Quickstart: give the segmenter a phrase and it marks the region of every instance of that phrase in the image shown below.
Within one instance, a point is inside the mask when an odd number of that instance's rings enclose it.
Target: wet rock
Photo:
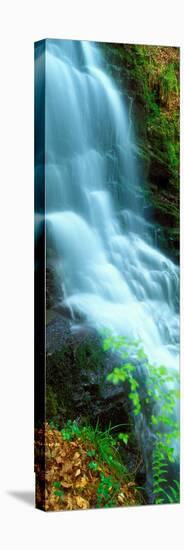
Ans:
[[[53,390],[58,402],[59,414],[75,418],[78,414],[87,416],[94,421],[100,416],[103,421],[109,422],[113,419],[119,422],[119,415],[128,417],[123,409],[125,402],[124,392],[121,384],[116,386],[107,381],[107,374],[115,367],[116,360],[113,354],[108,354],[103,351],[100,338],[94,329],[83,324],[79,325],[72,331],[72,322],[68,319],[58,314],[48,325],[46,337],[47,349],[47,383]]]

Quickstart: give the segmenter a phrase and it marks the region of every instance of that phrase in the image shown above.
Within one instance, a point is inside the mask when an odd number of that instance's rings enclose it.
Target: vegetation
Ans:
[[[60,351],[53,353],[49,359],[48,375],[50,383],[47,387],[47,417],[49,422],[46,426],[46,442],[53,441],[52,457],[46,443],[46,458],[50,456],[47,467],[48,477],[46,488],[42,488],[42,481],[39,482],[38,501],[44,496],[46,509],[67,509],[135,504],[146,502],[144,491],[144,479],[138,483],[136,476],[137,468],[129,468],[129,462],[132,452],[139,455],[139,443],[135,444],[134,425],[143,413],[152,437],[150,441],[151,453],[150,472],[152,476],[152,490],[154,502],[159,504],[179,501],[179,483],[177,478],[171,481],[170,465],[175,464],[176,458],[174,443],[179,437],[179,427],[176,418],[176,411],[179,394],[178,385],[179,381],[177,372],[162,365],[155,367],[150,363],[140,340],[135,341],[123,336],[115,337],[108,331],[102,331],[103,347],[97,345],[97,341],[90,343],[88,339],[74,346],[74,350],[69,345],[70,355],[67,345]],[[105,357],[110,355],[116,356],[116,366],[105,376],[114,386],[122,384],[124,394],[128,400],[128,417],[123,425],[111,426],[106,417],[106,428],[101,428],[102,415],[98,420],[96,425],[92,422],[93,418],[90,400],[86,411],[86,398],[83,394],[85,413],[76,417],[76,403],[71,404],[71,399],[75,394],[77,383],[79,394],[81,390],[79,374],[95,372],[100,384],[104,381]],[[77,484],[82,479],[85,491],[73,481],[68,488],[62,485],[63,481],[60,469],[64,462],[60,464],[59,449],[62,457],[63,445],[66,452],[65,459],[71,463],[73,450],[85,453],[85,460],[81,470],[81,478],[76,479]],[[60,380],[62,396],[55,390],[59,380],[56,375],[57,369],[62,376]],[[74,367],[70,362],[75,357],[75,374],[71,385],[70,375]],[[95,385],[95,400],[97,401],[98,389]],[[65,413],[62,421],[61,410],[61,403]],[[73,419],[67,420],[71,411],[73,411]],[[88,487],[93,475],[94,485]],[[123,419],[123,410],[121,404],[121,416]],[[74,469],[70,473],[74,477]],[[84,500],[77,499],[80,495]],[[72,393],[69,397],[69,387]],[[69,494],[65,489],[70,489]],[[125,499],[122,495],[128,495]],[[52,372],[52,379],[49,372]]]
[[[101,333],[103,345],[99,344],[99,337],[93,340],[87,339],[74,344],[65,345],[62,349],[47,357],[47,415],[46,440],[50,441],[53,437],[53,460],[48,462],[47,470],[51,468],[53,475],[49,474],[46,492],[46,508],[51,509],[87,507],[115,506],[119,503],[123,505],[146,502],[144,491],[145,478],[137,481],[137,466],[131,469],[129,462],[135,454],[137,465],[139,462],[138,457],[141,453],[138,441],[136,444],[134,424],[143,415],[147,422],[148,430],[152,435],[150,440],[151,458],[149,467],[152,478],[152,491],[154,503],[160,504],[179,501],[179,483],[176,475],[172,474],[170,469],[176,460],[174,443],[179,437],[179,429],[176,412],[179,395],[179,378],[175,370],[167,368],[163,365],[156,367],[149,362],[141,341],[121,336],[116,337],[106,330]],[[72,481],[72,492],[70,486],[69,501],[63,486],[59,466],[55,465],[56,455],[59,462],[58,450],[55,449],[55,444],[63,453],[63,445],[69,455],[74,448],[78,453],[81,445],[86,457],[82,477],[86,478],[86,472],[95,479],[91,494],[85,483],[84,502],[79,499],[78,488]],[[121,400],[121,420],[124,424],[111,426],[111,415],[106,413],[103,420],[102,408],[94,425],[93,393],[89,395],[89,381],[95,377],[95,403],[98,411],[98,393],[106,380],[116,386],[121,384],[127,401],[126,416],[123,412],[122,397]],[[107,371],[106,356],[114,358],[114,367]],[[76,391],[80,403],[82,398],[82,409],[79,405],[79,415],[77,415]],[[122,498],[122,493],[126,494],[125,487],[132,488],[131,492],[127,489],[128,500]],[[40,481],[39,496],[43,492]],[[81,384],[81,378],[84,382],[85,393]],[[77,445],[73,446],[74,441]]]
[[[127,470],[121,459],[117,449],[117,440],[113,438],[109,430],[101,432],[97,425],[95,429],[88,425],[81,425],[75,421],[68,421],[60,431],[53,423],[47,424],[41,429],[36,431],[35,449],[38,456],[36,465],[37,483],[37,506],[46,510],[65,510],[123,506],[127,506],[144,503],[143,493],[136,487],[135,478]],[[39,462],[40,443],[43,438],[46,464],[46,475],[43,477]]]
[[[134,416],[138,416],[142,411],[146,412],[146,417],[150,428],[154,436],[152,455],[153,492],[156,504],[166,502],[179,502],[178,481],[174,479],[174,486],[168,486],[169,478],[163,477],[163,474],[168,475],[168,463],[174,463],[176,459],[176,455],[174,447],[174,442],[179,440],[179,427],[178,423],[175,419],[178,399],[179,399],[179,378],[178,373],[174,370],[168,369],[162,365],[158,367],[151,365],[144,351],[141,341],[130,340],[125,337],[116,337],[109,335],[104,338],[103,346],[105,351],[112,349],[117,352],[122,363],[111,372],[108,376],[108,380],[114,384],[123,383],[127,384],[127,393]],[[141,361],[142,378],[145,372],[145,384],[140,386],[135,358]]]

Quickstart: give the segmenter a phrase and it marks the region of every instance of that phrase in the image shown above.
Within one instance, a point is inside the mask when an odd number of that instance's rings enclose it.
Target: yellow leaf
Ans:
[[[85,487],[86,486],[88,482],[86,478],[84,477],[82,477],[81,480],[76,483],[76,488],[81,488],[81,489]]]
[[[124,498],[125,498],[123,493],[120,493],[118,496],[118,501],[120,504],[124,504]]]
[[[79,508],[84,509],[90,508],[89,507],[89,502],[85,499],[80,496],[77,496],[76,499],[77,506],[79,506]]]
[[[74,456],[73,457],[74,460],[78,460],[76,459],[80,458],[80,453],[79,452],[75,452]]]
[[[78,469],[77,470],[75,474],[75,477],[78,477],[80,475],[81,471],[82,470]]]

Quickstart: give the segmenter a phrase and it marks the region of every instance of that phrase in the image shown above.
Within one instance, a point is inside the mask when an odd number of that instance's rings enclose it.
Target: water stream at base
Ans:
[[[57,254],[56,267],[60,282],[61,298],[71,311],[85,317],[88,323],[98,328],[106,327],[114,333],[142,340],[144,348],[151,362],[157,365],[163,364],[170,368],[178,369],[179,328],[178,322],[179,269],[170,259],[163,255],[154,244],[149,223],[144,220],[143,211],[137,197],[137,189],[141,186],[136,156],[136,144],[129,113],[129,109],[114,82],[105,72],[103,58],[98,46],[93,43],[87,42],[56,40],[47,40],[46,45],[46,200],[48,241],[51,235]],[[123,200],[119,199],[117,190],[123,190]]]

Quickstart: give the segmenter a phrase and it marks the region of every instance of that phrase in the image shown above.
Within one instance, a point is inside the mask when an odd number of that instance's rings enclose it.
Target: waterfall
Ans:
[[[98,45],[84,41],[46,40],[46,80],[45,133],[46,165],[45,171],[46,187],[46,209],[47,247],[51,241],[55,251],[54,261],[59,283],[59,301],[72,312],[74,327],[75,317],[85,319],[87,324],[97,328],[107,327],[114,334],[142,340],[145,352],[154,366],[165,365],[169,368],[178,370],[179,334],[178,304],[179,286],[179,268],[157,248],[155,240],[155,228],[143,217],[143,205],[138,197],[141,185],[136,156],[136,143],[129,108],[122,93],[105,71],[103,58]]]
[[[94,43],[62,40],[47,40],[46,45],[46,203],[48,234],[52,233],[58,256],[57,269],[60,274],[61,288],[65,289],[64,296],[65,302],[72,310],[85,316],[88,322],[97,327],[107,327],[115,333],[142,339],[145,350],[152,362],[178,368],[178,316],[177,309],[179,273],[178,267],[155,247],[148,224],[143,218],[142,209],[136,205],[136,187],[138,180],[135,152],[136,145],[129,118],[129,112],[120,92],[103,68],[103,59],[98,47]],[[116,195],[116,187],[124,190],[124,204],[119,204]],[[129,187],[132,193],[132,207],[127,209],[126,198],[126,190],[128,195]]]

